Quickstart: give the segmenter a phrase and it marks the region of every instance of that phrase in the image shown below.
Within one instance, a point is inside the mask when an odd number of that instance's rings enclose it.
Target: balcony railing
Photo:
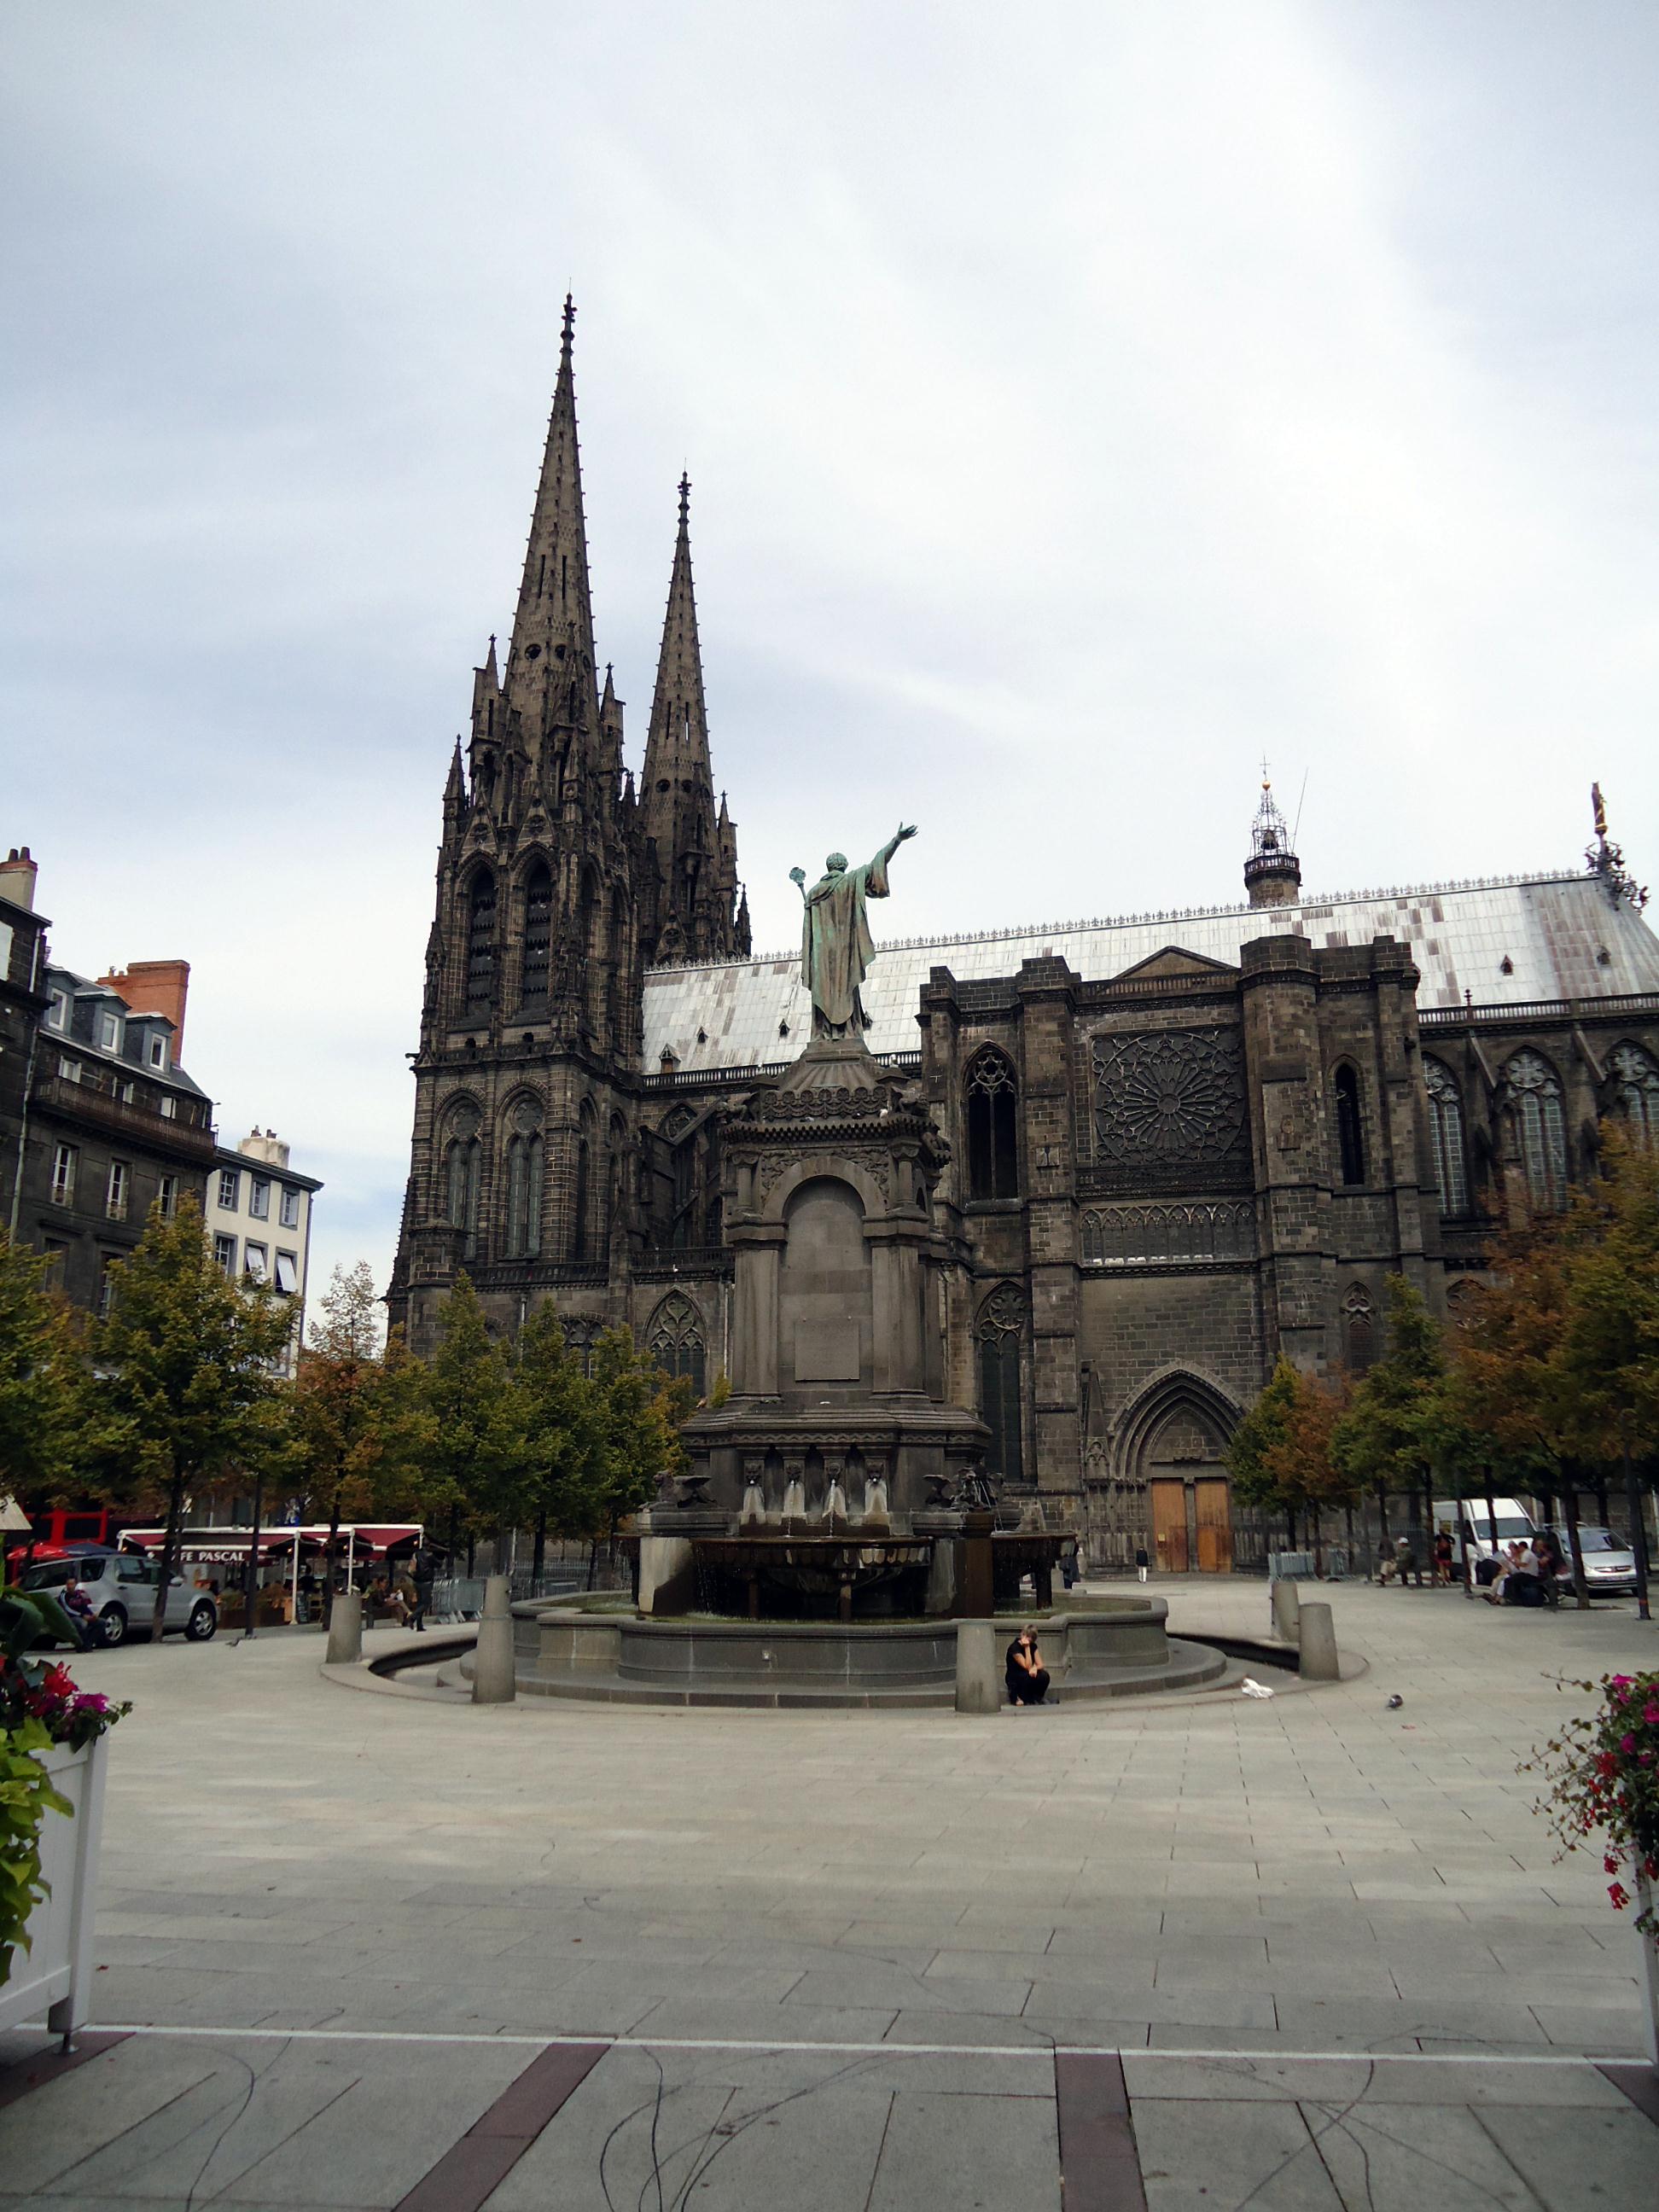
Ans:
[[[1659,993],[1642,993],[1595,997],[1581,997],[1540,1001],[1477,1004],[1461,1006],[1419,1008],[1419,1027],[1448,1027],[1504,1021],[1524,1023],[1569,1019],[1626,1019],[1633,1016],[1659,1016]]]
[[[216,1134],[210,1127],[197,1126],[114,1097],[88,1085],[53,1076],[37,1079],[33,1092],[38,1107],[127,1139],[136,1145],[204,1164],[210,1163],[216,1150]]]

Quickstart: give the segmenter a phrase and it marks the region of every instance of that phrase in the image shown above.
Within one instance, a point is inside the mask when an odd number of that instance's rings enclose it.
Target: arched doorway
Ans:
[[[1147,1550],[1155,1568],[1165,1573],[1231,1571],[1234,1563],[1232,1512],[1224,1457],[1226,1440],[1237,1421],[1239,1410],[1214,1386],[1198,1376],[1178,1372],[1159,1378],[1129,1411],[1121,1429],[1121,1466],[1146,1498]]]

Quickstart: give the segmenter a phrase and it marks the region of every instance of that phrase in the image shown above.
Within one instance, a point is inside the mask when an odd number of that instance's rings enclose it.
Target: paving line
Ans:
[[[591,2046],[772,2054],[792,2051],[841,2055],[1050,2059],[1057,2056],[1186,2062],[1246,2061],[1287,2063],[1359,2063],[1556,2067],[1648,2066],[1643,2055],[1555,2053],[1329,2051],[1079,2045],[1063,2043],[1007,2045],[793,2039],[693,2039],[629,2033],[618,2035],[368,2030],[152,2024],[111,2025],[95,2032],[109,2035],[221,2040],[317,2041],[407,2045],[430,2044],[544,2049]]]

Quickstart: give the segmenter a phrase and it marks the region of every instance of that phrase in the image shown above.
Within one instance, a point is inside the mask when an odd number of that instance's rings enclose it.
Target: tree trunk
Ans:
[[[1570,1487],[1562,1494],[1568,1534],[1570,1557],[1576,1602],[1579,1610],[1588,1610],[1589,1602],[1580,1539],[1578,1492],[1575,1487]]]
[[[1345,1522],[1347,1555],[1346,1571],[1350,1577],[1354,1572],[1355,1555],[1354,1512],[1351,1500],[1345,1505]]]
[[[532,1583],[538,1585],[544,1573],[544,1567],[548,1515],[544,1501],[538,1508],[534,1533],[532,1556]]]
[[[174,1471],[170,1485],[168,1510],[161,1550],[160,1577],[155,1591],[150,1626],[153,1641],[159,1646],[163,1639],[167,1601],[173,1574],[177,1571],[185,1477],[182,1471]]]
[[[1487,1485],[1485,1499],[1489,1518],[1488,1531],[1491,1546],[1491,1555],[1495,1562],[1498,1556],[1498,1547],[1496,1523],[1495,1494],[1492,1487],[1490,1470],[1488,1470]]]
[[[1379,1546],[1378,1571],[1379,1576],[1389,1556],[1389,1530],[1386,1487],[1380,1483],[1376,1492],[1378,1510],[1379,1526]]]
[[[341,1488],[337,1485],[332,1498],[328,1541],[326,1549],[323,1603],[323,1626],[325,1631],[330,1626],[334,1596],[335,1565],[340,1517]]]
[[[1645,1521],[1629,1442],[1627,1425],[1621,1431],[1622,1460],[1627,1514],[1630,1524],[1630,1541],[1635,1565],[1638,1618],[1646,1622],[1651,1619]]]
[[[586,1580],[586,1588],[590,1592],[595,1588],[599,1539],[596,1534],[591,1540]]]
[[[244,1577],[245,1616],[244,1638],[252,1638],[256,1632],[256,1623],[264,1482],[263,1468],[255,1471],[252,1515],[253,1524],[251,1545]]]
[[[1606,1481],[1603,1478],[1595,1484],[1595,1489],[1599,1520],[1597,1524],[1604,1527],[1608,1524],[1609,1511],[1608,1495]]]

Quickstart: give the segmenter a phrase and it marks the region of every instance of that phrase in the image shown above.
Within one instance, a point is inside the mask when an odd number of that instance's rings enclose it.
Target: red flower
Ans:
[[[1631,1903],[1630,1894],[1620,1882],[1615,1881],[1608,1887],[1608,1893],[1614,1908],[1622,1911]]]

